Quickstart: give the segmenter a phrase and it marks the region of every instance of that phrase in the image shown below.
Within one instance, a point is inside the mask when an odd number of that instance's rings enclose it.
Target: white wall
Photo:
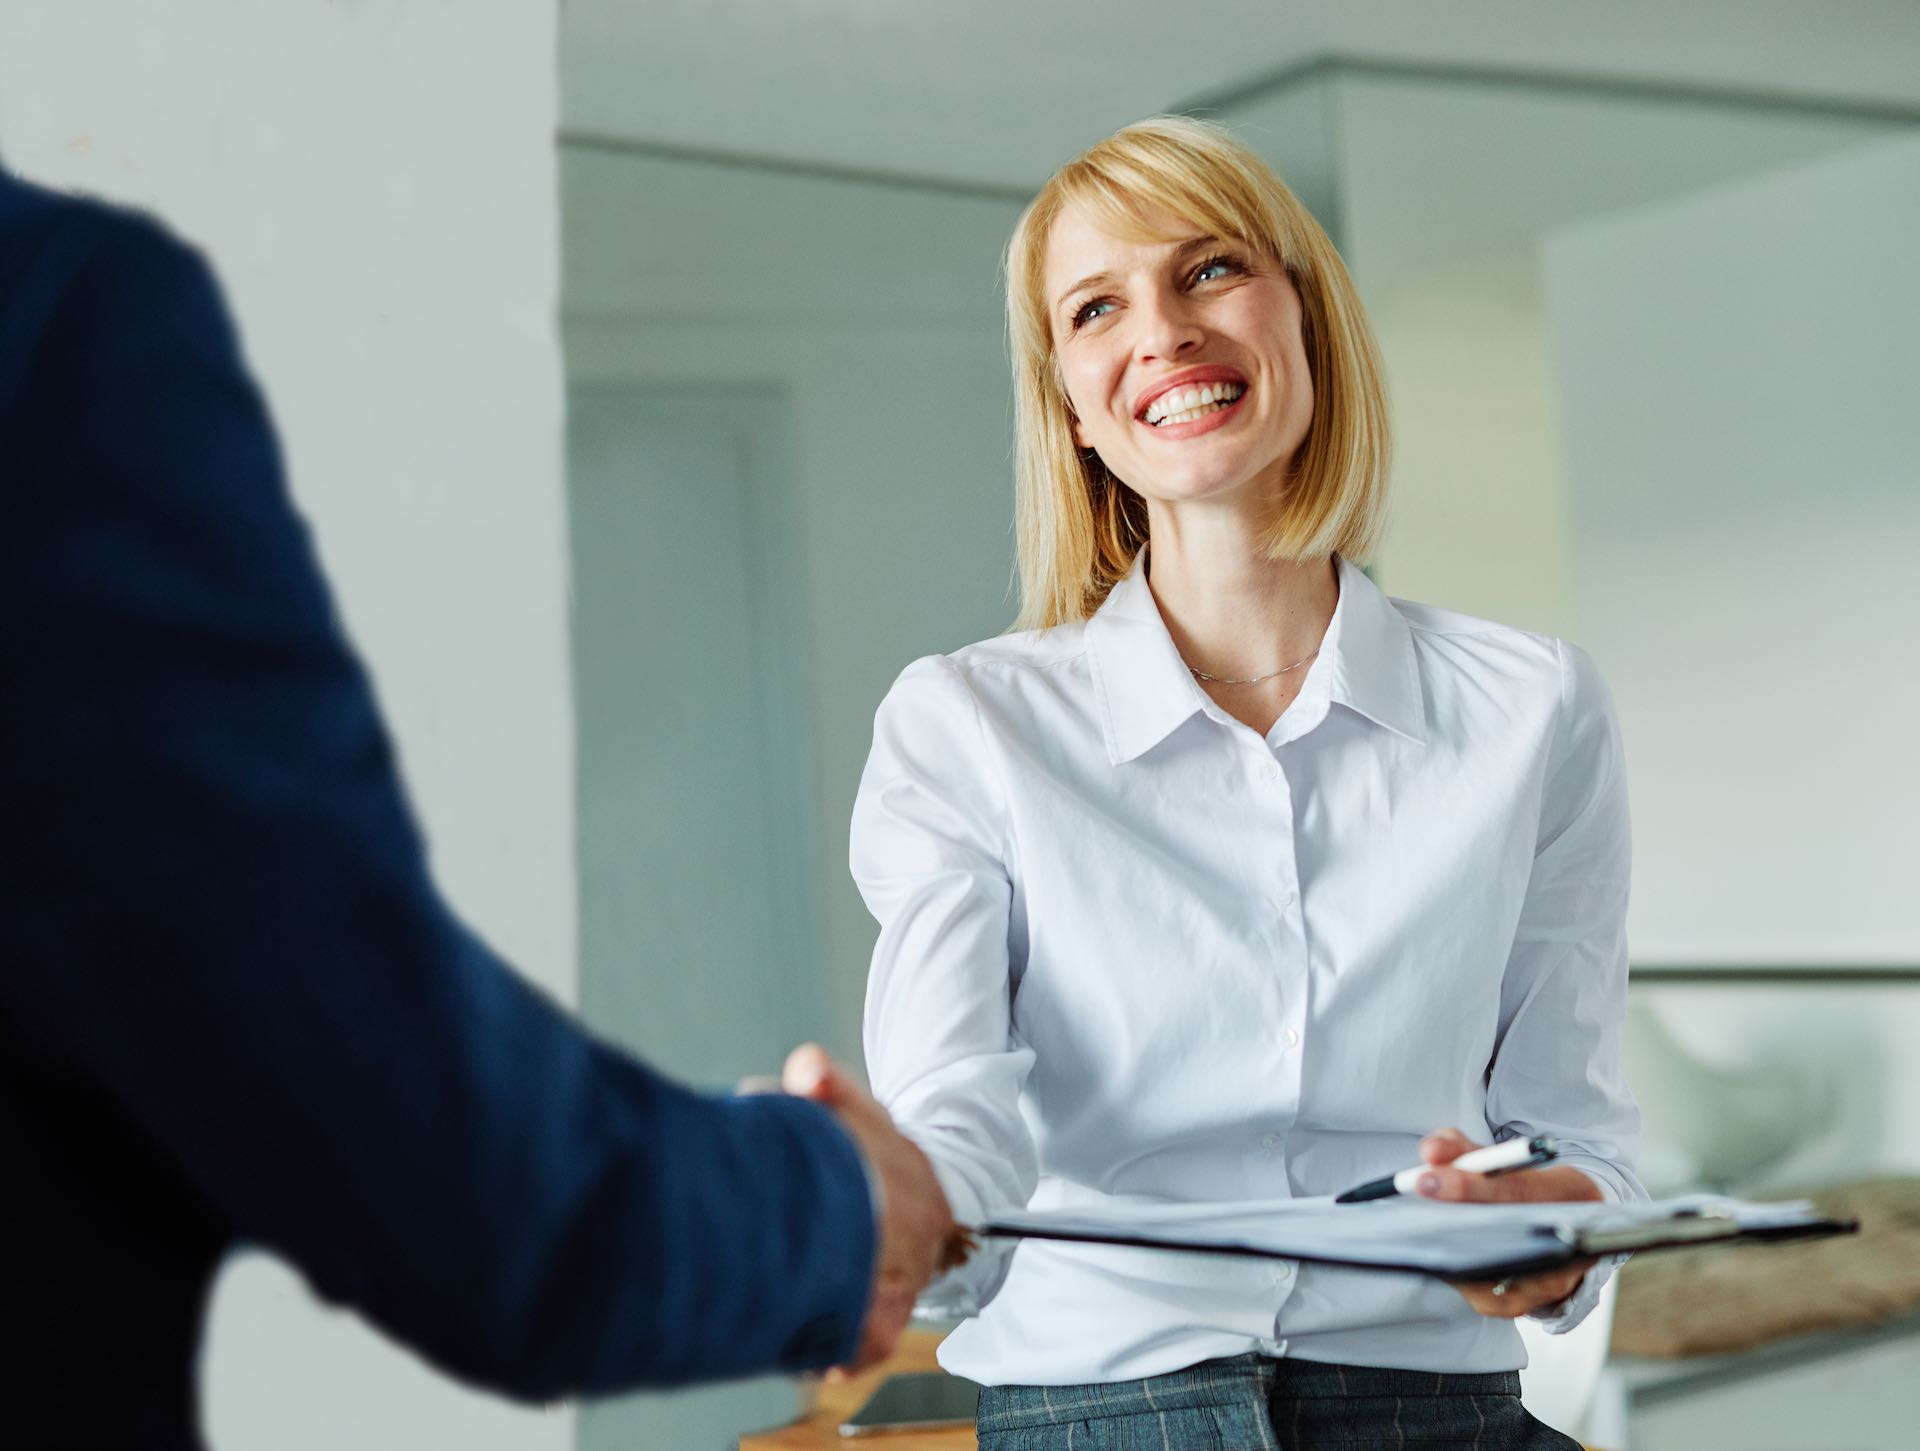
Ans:
[[[1557,233],[1545,253],[1570,486],[1574,599],[1582,633],[1608,667],[1633,755],[1633,803],[1641,848],[1631,929],[1642,955],[1660,961],[1920,963],[1920,767],[1913,758],[1920,604],[1920,413],[1912,404],[1920,299],[1910,260],[1920,221],[1920,137],[1910,137]]]
[[[550,992],[569,998],[575,969],[570,705],[566,672],[560,370],[553,318],[557,263],[552,137],[556,118],[553,1],[460,8],[423,0],[278,0],[11,0],[0,14],[0,154],[23,176],[151,208],[213,256],[282,432],[297,500],[312,522],[350,630],[371,666],[444,887],[465,917]],[[253,1259],[222,1279],[203,1373],[210,1434],[222,1446],[557,1448],[569,1440],[569,1416],[519,1408],[458,1388],[343,1315],[317,1307],[286,1270]]]
[[[1347,75],[1334,82],[1331,137],[1343,252],[1367,303],[1385,356],[1396,441],[1393,526],[1379,561],[1379,578],[1390,592],[1553,633],[1571,633],[1566,484],[1540,297],[1539,240],[1550,229],[1842,149],[1893,129],[1885,123],[1533,89]]]
[[[846,872],[848,819],[879,699],[908,660],[999,632],[1012,620],[1010,388],[1002,338],[998,261],[1020,207],[1012,201],[570,148],[562,157],[566,352],[571,381],[671,386],[739,383],[763,385],[786,397],[794,429],[791,460],[800,585],[807,601],[805,676],[811,691],[817,875],[827,888],[822,923],[839,1033],[832,1046],[858,1061],[858,1027],[874,927]]]

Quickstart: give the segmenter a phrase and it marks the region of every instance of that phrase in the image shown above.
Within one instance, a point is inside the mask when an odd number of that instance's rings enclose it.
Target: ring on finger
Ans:
[[[1496,1297],[1504,1296],[1509,1293],[1514,1283],[1514,1277],[1508,1277],[1500,1280],[1492,1287],[1491,1292]]]

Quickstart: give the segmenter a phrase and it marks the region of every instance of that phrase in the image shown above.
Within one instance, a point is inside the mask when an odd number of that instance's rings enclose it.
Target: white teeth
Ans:
[[[1186,409],[1171,415],[1162,421],[1162,426],[1169,424],[1180,424],[1192,421],[1222,409],[1225,404],[1207,404],[1191,409]]]
[[[1158,427],[1168,423],[1183,423],[1228,405],[1243,395],[1246,386],[1237,383],[1221,382],[1183,390],[1171,390],[1154,401],[1146,411],[1145,420],[1149,425]]]

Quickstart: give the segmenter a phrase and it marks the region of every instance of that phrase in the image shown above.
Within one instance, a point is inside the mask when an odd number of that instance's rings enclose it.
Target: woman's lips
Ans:
[[[1169,396],[1197,389],[1218,388],[1223,385],[1244,391],[1249,383],[1237,368],[1220,364],[1206,364],[1186,368],[1163,378],[1135,398],[1132,410],[1134,418],[1143,418]]]
[[[1197,419],[1182,423],[1164,423],[1155,427],[1139,419],[1139,425],[1155,438],[1176,441],[1199,436],[1222,426],[1234,416],[1250,395],[1252,389],[1246,388],[1237,399]]]

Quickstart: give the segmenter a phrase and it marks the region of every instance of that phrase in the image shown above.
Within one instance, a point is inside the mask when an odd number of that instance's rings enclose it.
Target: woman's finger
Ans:
[[[787,1057],[781,1076],[782,1085],[787,1093],[831,1105],[836,1095],[838,1068],[823,1047],[813,1043],[807,1043],[794,1048]]]
[[[1428,1134],[1420,1142],[1419,1151],[1422,1161],[1427,1164],[1442,1165],[1449,1163],[1463,1153],[1479,1146],[1457,1127],[1448,1127]]]
[[[1584,1260],[1559,1269],[1497,1282],[1473,1282],[1457,1284],[1456,1288],[1476,1312],[1491,1318],[1515,1318],[1561,1302],[1574,1292],[1594,1260]]]
[[[1570,1166],[1546,1166],[1492,1175],[1480,1174],[1436,1164],[1420,1177],[1415,1190],[1420,1196],[1452,1202],[1497,1203],[1530,1202],[1588,1202],[1603,1197],[1591,1177]]]

